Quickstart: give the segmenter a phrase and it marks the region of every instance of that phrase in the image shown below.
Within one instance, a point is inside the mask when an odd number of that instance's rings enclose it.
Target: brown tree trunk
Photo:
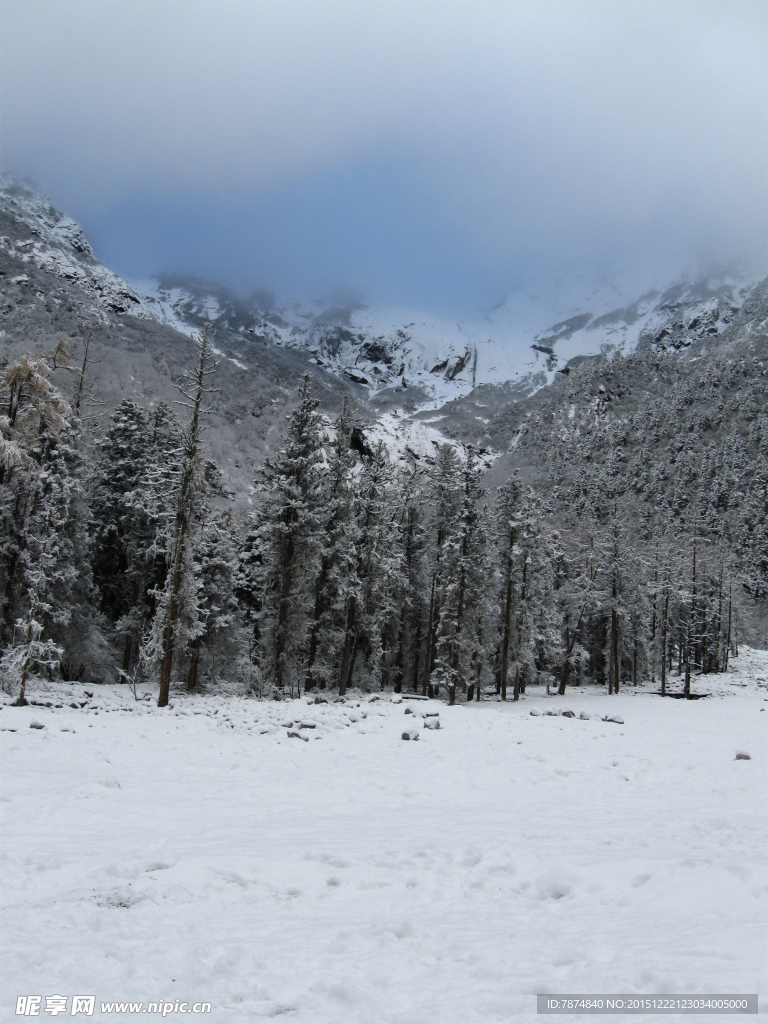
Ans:
[[[180,589],[181,579],[181,566],[183,551],[183,539],[179,536],[176,547],[176,555],[172,569],[172,577],[168,611],[165,625],[163,631],[163,657],[161,665],[158,707],[164,707],[168,705],[172,666],[174,653],[176,624],[178,619],[178,604],[177,597]]]
[[[662,635],[661,680],[661,695],[666,696],[667,651],[666,648],[667,642],[668,620],[669,596],[668,590],[665,595],[664,614],[661,633]]]
[[[314,687],[314,678],[313,671],[317,653],[320,620],[322,612],[322,599],[324,588],[325,571],[323,566],[315,588],[315,598],[312,623],[310,631],[309,647],[304,689],[305,693],[310,692]]]
[[[339,684],[339,695],[343,697],[346,693],[348,680],[350,673],[350,659],[352,647],[353,636],[355,617],[355,597],[350,597],[348,601],[348,607],[346,628]]]
[[[434,656],[433,649],[435,602],[436,573],[433,573],[432,579],[427,629],[425,663],[424,675],[422,681],[423,694],[427,695],[427,688],[431,674]]]
[[[507,677],[509,650],[509,644],[511,628],[510,620],[511,616],[512,594],[512,575],[508,566],[508,574],[505,600],[504,623],[500,671],[501,695],[501,700],[506,701],[507,697]]]
[[[283,692],[285,683],[284,676],[284,655],[286,644],[290,604],[293,558],[294,553],[293,538],[289,535],[284,558],[279,609],[275,651],[275,681],[278,691]]]
[[[199,659],[200,659],[201,637],[199,636],[193,640],[192,647],[191,656],[187,680],[187,687],[188,691],[194,691],[197,687]]]

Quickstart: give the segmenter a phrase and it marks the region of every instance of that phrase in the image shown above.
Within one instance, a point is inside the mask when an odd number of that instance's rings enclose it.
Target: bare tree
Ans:
[[[196,368],[186,368],[177,387],[184,399],[179,403],[191,411],[189,426],[183,432],[181,454],[181,461],[171,548],[172,555],[166,588],[165,600],[161,601],[158,613],[161,617],[161,662],[158,707],[165,707],[168,703],[179,609],[179,598],[184,581],[185,555],[194,522],[194,496],[199,468],[200,438],[202,429],[201,418],[204,398],[214,390],[206,383],[216,366],[211,353],[210,328],[206,323],[197,342],[198,358]]]

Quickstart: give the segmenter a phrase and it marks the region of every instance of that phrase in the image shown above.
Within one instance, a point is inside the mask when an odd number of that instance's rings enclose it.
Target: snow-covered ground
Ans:
[[[201,1019],[228,1024],[278,1017],[307,1024],[439,1024],[535,1020],[537,992],[766,992],[768,901],[765,741],[768,724],[768,655],[744,649],[729,676],[695,681],[715,693],[692,703],[628,689],[616,697],[574,688],[564,700],[535,689],[516,705],[490,701],[468,706],[364,695],[325,704],[177,694],[164,712],[121,687],[37,684],[29,696],[42,704],[0,709],[2,764],[2,968],[0,1020],[13,1020],[18,995],[96,995],[95,1020],[153,1019],[144,1015],[99,1012],[101,1001],[211,1001],[213,1011]],[[405,730],[417,730],[419,742],[401,740]],[[572,709],[575,718],[545,712]]]

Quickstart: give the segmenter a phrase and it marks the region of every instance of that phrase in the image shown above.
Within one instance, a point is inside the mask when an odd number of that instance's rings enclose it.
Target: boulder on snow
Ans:
[[[44,729],[46,727],[42,723],[35,721],[31,721],[29,727],[33,729],[40,730]]]
[[[402,733],[402,739],[408,741],[412,740],[417,741],[419,738],[419,732],[416,730],[407,730]]]
[[[439,718],[432,717],[424,721],[424,728],[432,730],[439,730],[441,727]]]
[[[602,718],[602,722],[609,722],[617,724],[624,724],[624,719],[617,715],[607,715]]]
[[[735,760],[751,760],[751,755],[744,751],[739,750],[736,751]]]
[[[542,713],[540,709],[535,708],[530,710],[529,714],[534,717],[541,716]]]
[[[575,713],[569,709],[565,709],[560,712],[562,717],[571,718],[575,718]]]

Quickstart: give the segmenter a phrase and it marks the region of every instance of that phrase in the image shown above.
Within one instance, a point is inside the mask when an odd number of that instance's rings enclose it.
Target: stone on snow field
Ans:
[[[745,650],[728,677],[695,681],[715,691],[710,698],[688,703],[628,689],[614,698],[593,689],[572,689],[564,700],[533,689],[518,704],[490,702],[450,708],[440,702],[357,695],[346,701],[269,703],[234,697],[174,695],[171,707],[160,712],[150,700],[136,702],[126,687],[36,684],[28,708],[1,707],[3,851],[1,1019],[11,1020],[18,995],[96,994],[94,1020],[147,1019],[147,1014],[101,1014],[101,1001],[211,1001],[211,1024],[234,1024],[277,1016],[308,1023],[438,1024],[535,1019],[537,992],[766,992],[768,901],[765,744],[768,715],[768,655]],[[416,731],[421,742],[402,742],[403,733]]]

